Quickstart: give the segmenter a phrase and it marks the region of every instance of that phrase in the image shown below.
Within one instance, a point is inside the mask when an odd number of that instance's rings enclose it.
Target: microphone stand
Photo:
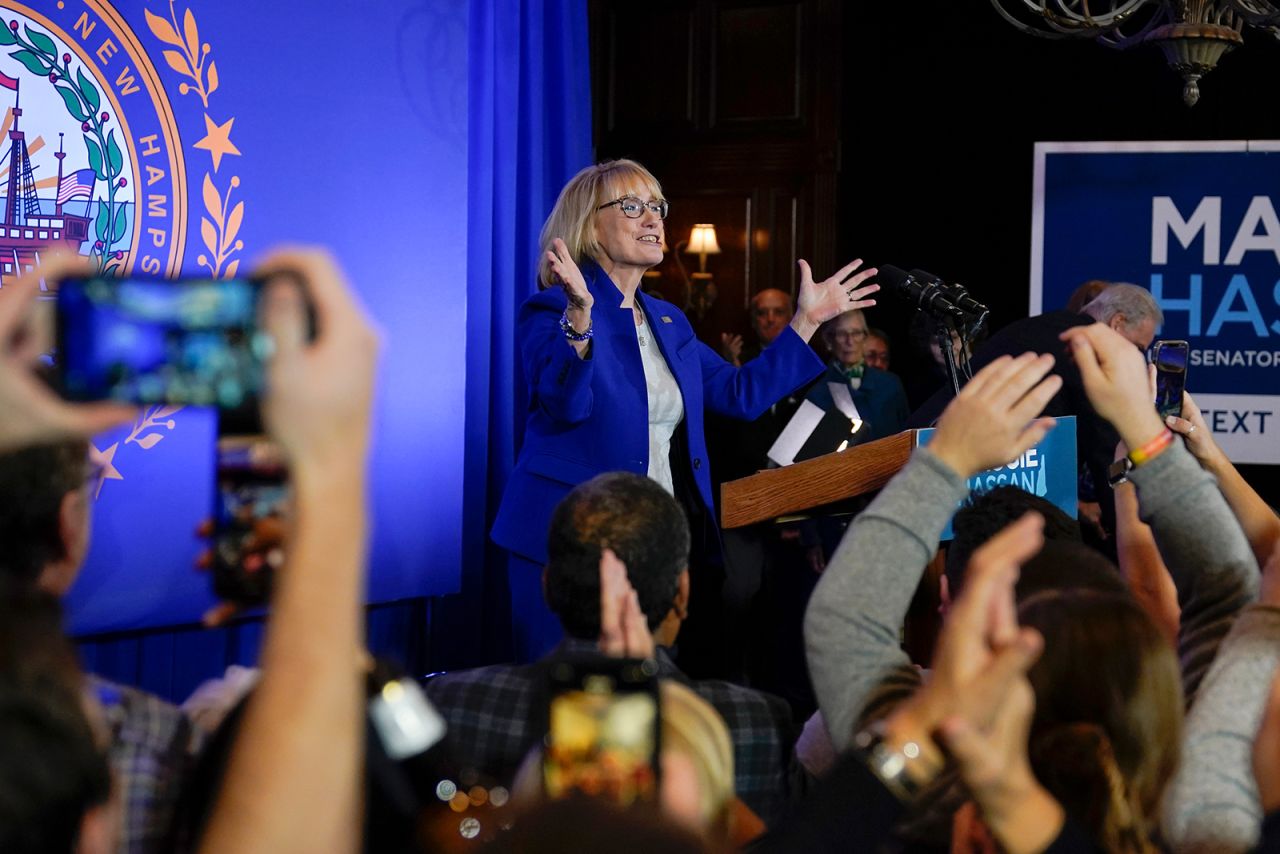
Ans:
[[[959,371],[955,356],[952,337],[953,326],[940,321],[936,323],[935,332],[940,349],[944,356],[945,366],[953,387],[955,394],[959,394],[961,386]]]

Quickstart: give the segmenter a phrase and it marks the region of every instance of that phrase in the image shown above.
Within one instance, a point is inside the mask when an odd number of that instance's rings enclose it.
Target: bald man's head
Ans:
[[[751,318],[752,326],[761,344],[768,345],[776,338],[791,321],[794,311],[790,295],[783,291],[771,288],[760,291],[752,298]]]

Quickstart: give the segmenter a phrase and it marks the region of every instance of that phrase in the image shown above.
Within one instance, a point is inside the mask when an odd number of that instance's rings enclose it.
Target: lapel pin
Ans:
[[[673,322],[670,316],[661,316],[661,320],[665,323],[669,324]]]

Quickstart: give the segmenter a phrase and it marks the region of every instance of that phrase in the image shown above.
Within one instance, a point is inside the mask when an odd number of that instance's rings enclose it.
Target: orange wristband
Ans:
[[[1161,453],[1173,443],[1173,432],[1166,428],[1157,436],[1140,447],[1129,452],[1128,457],[1136,467],[1149,461]]]

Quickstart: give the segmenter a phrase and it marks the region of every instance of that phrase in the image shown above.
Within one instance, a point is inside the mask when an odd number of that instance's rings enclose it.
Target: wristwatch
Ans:
[[[914,742],[908,742],[900,749],[895,749],[885,742],[881,726],[874,726],[855,735],[853,746],[855,753],[862,758],[867,767],[899,801],[906,803],[913,800],[921,788],[907,771],[908,763],[921,757],[920,746]]]
[[[1127,455],[1112,463],[1108,470],[1108,481],[1111,487],[1114,488],[1121,484],[1128,482],[1128,475],[1134,467],[1134,463]]]

